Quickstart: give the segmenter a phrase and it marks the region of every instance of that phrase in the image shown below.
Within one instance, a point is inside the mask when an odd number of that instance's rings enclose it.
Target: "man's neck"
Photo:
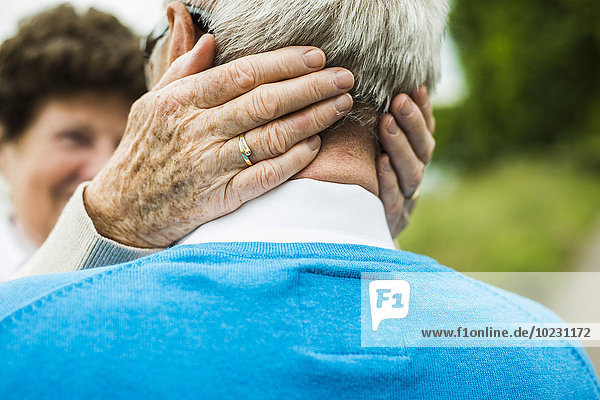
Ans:
[[[379,195],[375,162],[378,150],[376,138],[368,133],[365,129],[353,123],[345,123],[344,125],[321,135],[322,139],[321,150],[313,162],[291,179],[300,179],[304,178],[337,183],[359,185],[377,196]]]
[[[286,183],[243,205],[236,211],[201,226],[177,244],[196,244],[214,242],[263,242],[286,243],[335,243],[356,244],[394,249],[395,246],[389,231],[382,203],[376,196],[359,186],[352,184],[340,184],[309,179],[298,179]]]

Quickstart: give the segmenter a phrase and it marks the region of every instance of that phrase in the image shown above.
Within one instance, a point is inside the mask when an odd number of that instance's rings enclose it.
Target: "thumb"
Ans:
[[[152,90],[158,90],[163,88],[173,82],[182,78],[202,72],[212,67],[215,58],[216,46],[214,36],[208,34],[204,34],[192,49],[175,60],[156,86]]]

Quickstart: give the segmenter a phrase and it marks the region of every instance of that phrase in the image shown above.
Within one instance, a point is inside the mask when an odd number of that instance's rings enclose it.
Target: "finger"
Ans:
[[[409,215],[412,214],[413,211],[417,203],[418,203],[419,197],[417,197],[413,199],[406,199],[404,204],[404,208],[406,212],[407,211]]]
[[[410,200],[405,200],[404,204],[404,208],[402,212],[402,217],[400,218],[400,222],[398,226],[398,234],[404,230],[407,226],[410,220],[410,218],[415,207],[418,201],[418,198]]]
[[[405,207],[402,213],[402,219],[401,217],[400,223],[398,227],[398,234],[400,234],[407,227],[410,220],[411,212],[410,210]]]
[[[226,189],[226,196],[238,207],[242,204],[263,194],[285,182],[303,169],[315,159],[320,147],[321,141],[318,136],[314,136],[309,139],[303,141],[294,146],[287,152],[277,157],[263,161],[251,167],[244,169],[231,180]]]
[[[424,86],[422,86],[413,93],[412,97],[414,101],[417,105],[421,111],[425,119],[428,129],[433,136],[435,129],[435,119],[433,115],[433,108],[429,94],[427,88]]]
[[[216,133],[226,137],[232,137],[268,123],[280,117],[305,108],[313,104],[347,92],[354,85],[354,76],[348,71],[341,68],[331,68],[308,75],[281,82],[261,86],[251,92],[237,98],[215,110],[218,116],[219,124],[215,127]]]
[[[323,131],[345,116],[351,110],[353,103],[352,97],[348,93],[321,102],[302,110],[279,119],[250,131],[243,136],[252,152],[249,159],[255,164],[263,160],[275,157],[284,153],[299,142]],[[239,144],[239,138],[235,137],[227,141],[225,154],[231,154],[232,158],[229,163],[242,167],[246,165],[240,153]]]
[[[391,165],[390,160],[388,155],[384,153],[379,158],[377,165],[377,173],[379,185],[379,195],[386,210],[391,210],[398,201],[398,199],[403,200],[404,197],[400,190],[397,177]]]
[[[193,99],[198,106],[204,108],[212,108],[223,104],[264,84],[290,79],[308,74],[322,69],[325,65],[325,55],[319,48],[305,46],[303,47],[290,47],[270,52],[244,57],[193,76],[180,80],[174,89],[182,93],[186,93],[189,98]]]
[[[383,154],[378,158],[377,168],[377,172],[379,188],[379,195],[383,204],[389,229],[393,237],[397,236],[400,232],[402,226],[402,222],[404,205],[404,197],[400,190],[397,177],[391,166],[390,160],[388,154]]]
[[[175,81],[191,75],[197,74],[210,68],[214,61],[216,46],[215,39],[211,34],[206,34],[201,37],[192,50],[177,58],[170,67],[153,90],[159,90]]]
[[[384,150],[389,156],[393,168],[398,178],[401,190],[405,198],[410,198],[421,182],[424,174],[425,165],[415,154],[406,136],[396,123],[394,117],[389,114],[385,114],[381,120],[378,128],[381,143]]]
[[[435,141],[427,127],[425,120],[420,110],[408,95],[402,94],[393,99],[391,108],[391,112],[395,119],[397,124],[405,133],[415,153],[420,160],[427,164],[430,160],[435,146]]]

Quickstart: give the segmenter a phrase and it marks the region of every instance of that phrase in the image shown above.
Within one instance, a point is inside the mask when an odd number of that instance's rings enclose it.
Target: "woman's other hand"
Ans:
[[[394,238],[406,227],[419,194],[419,190],[426,165],[430,162],[435,146],[435,141],[433,137],[435,126],[431,102],[426,87],[421,87],[410,96],[404,94],[398,95],[392,100],[391,113],[384,115],[380,121],[378,130],[383,149],[377,163],[377,171],[379,183],[380,195],[385,211],[390,231]]]

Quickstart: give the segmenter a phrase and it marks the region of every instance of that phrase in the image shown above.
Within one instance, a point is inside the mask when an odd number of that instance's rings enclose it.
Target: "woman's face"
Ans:
[[[0,153],[3,172],[10,185],[11,198],[15,211],[15,216],[29,238],[36,244],[40,245],[50,233],[67,201],[81,182],[92,179],[108,160],[116,148],[124,132],[131,103],[122,95],[91,92],[85,92],[69,97],[52,98],[43,103],[27,128],[15,141],[7,143],[0,148]]]

